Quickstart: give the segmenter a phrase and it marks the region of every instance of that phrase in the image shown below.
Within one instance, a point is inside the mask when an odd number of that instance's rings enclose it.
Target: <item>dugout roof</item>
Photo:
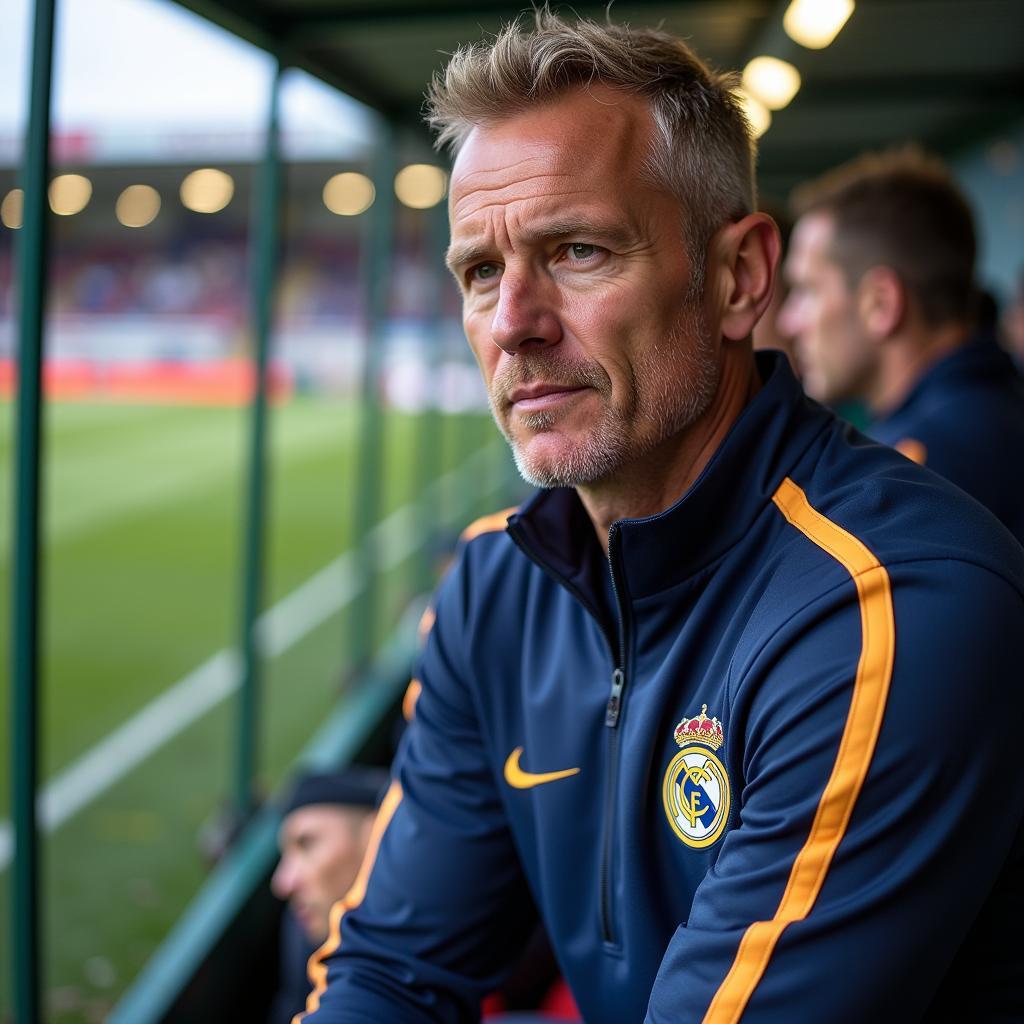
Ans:
[[[782,195],[794,184],[864,150],[913,139],[947,156],[974,141],[992,137],[1000,128],[1024,116],[1024,4],[1019,0],[861,0],[837,39],[823,51],[806,50],[791,41],[781,29],[786,0],[677,0],[657,3],[616,2],[611,9],[616,22],[663,27],[690,40],[701,56],[720,69],[742,69],[750,58],[765,52],[794,62],[804,83],[789,107],[776,113],[771,127],[761,140],[761,187],[769,194]],[[183,5],[266,49],[281,48],[282,59],[309,71],[401,123],[416,124],[426,81],[457,45],[493,31],[524,9],[518,3],[480,0],[178,0]],[[607,5],[577,1],[570,10],[600,19]]]

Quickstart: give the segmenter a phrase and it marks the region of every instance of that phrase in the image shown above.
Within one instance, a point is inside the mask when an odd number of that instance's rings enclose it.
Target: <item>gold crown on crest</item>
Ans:
[[[714,750],[718,750],[724,741],[724,734],[720,721],[715,717],[710,718],[706,716],[707,704],[703,704],[700,714],[695,717],[682,720],[676,727],[674,734],[674,738],[677,744],[681,748],[691,742],[698,742],[708,745]]]

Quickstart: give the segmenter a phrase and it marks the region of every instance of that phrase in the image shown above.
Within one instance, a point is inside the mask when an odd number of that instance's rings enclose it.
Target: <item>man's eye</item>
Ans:
[[[474,280],[485,281],[495,278],[499,272],[499,266],[495,263],[488,262],[477,265],[470,271],[470,278]]]
[[[571,243],[569,246],[569,252],[574,259],[581,260],[589,259],[597,253],[598,247],[592,244],[580,243]]]

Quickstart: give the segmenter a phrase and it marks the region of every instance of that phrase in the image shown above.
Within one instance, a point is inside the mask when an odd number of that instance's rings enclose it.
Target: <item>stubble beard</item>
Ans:
[[[698,301],[689,301],[664,343],[646,349],[634,368],[628,400],[619,406],[613,405],[611,380],[598,364],[581,360],[568,361],[553,354],[554,350],[541,350],[531,356],[522,351],[492,383],[490,401],[496,421],[510,445],[519,474],[531,485],[543,488],[584,486],[602,482],[694,423],[708,409],[718,389],[720,373],[714,345],[706,329]],[[516,413],[521,436],[516,436],[504,420],[509,408],[505,396],[515,387],[538,379],[554,380],[567,387],[590,387],[603,397],[604,411],[589,430],[545,452],[535,451],[529,442],[537,435],[557,431],[560,417],[558,412]]]

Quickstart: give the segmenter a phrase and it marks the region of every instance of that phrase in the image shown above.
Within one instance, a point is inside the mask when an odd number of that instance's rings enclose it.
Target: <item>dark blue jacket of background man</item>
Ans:
[[[531,927],[536,903],[587,1024],[770,1022],[824,1024],[959,1019],[974,1022],[1024,1019],[1020,927],[1024,914],[1022,723],[1024,719],[1024,552],[993,516],[941,479],[860,435],[803,396],[782,359],[761,360],[763,385],[693,487],[666,513],[612,525],[607,562],[575,491],[543,491],[509,519],[476,531],[440,592],[418,674],[422,689],[364,875],[335,911],[306,1021],[387,1024],[471,1021]]]
[[[957,349],[933,365],[919,380],[898,408],[867,426],[867,433],[950,480],[986,506],[1024,543],[1024,384],[1010,358],[991,337],[984,337]]]

